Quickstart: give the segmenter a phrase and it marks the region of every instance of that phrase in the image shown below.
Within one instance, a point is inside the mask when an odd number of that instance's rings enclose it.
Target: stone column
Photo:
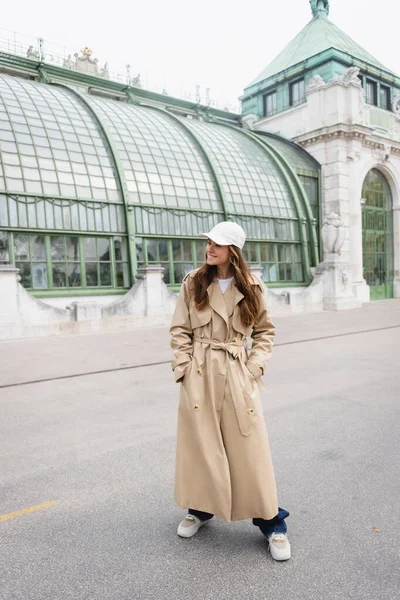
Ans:
[[[143,279],[145,298],[145,316],[159,316],[165,314],[164,297],[162,283],[163,285],[164,268],[160,265],[146,265],[139,268],[137,272],[137,279]]]
[[[400,298],[400,206],[398,206],[393,208],[393,241],[394,263],[394,298]]]
[[[325,256],[323,264],[324,300],[324,306],[325,310],[341,310],[357,308],[361,307],[361,302],[353,295],[352,284],[352,272],[348,265],[341,256],[341,252],[346,236],[346,227],[344,226],[340,216],[336,213],[330,213],[325,219],[324,225],[322,229],[322,234]]]
[[[262,266],[258,264],[250,264],[249,267],[250,272],[256,276],[256,277],[262,281],[262,277],[263,271]]]
[[[351,242],[350,249],[350,264],[352,272],[353,284],[353,290],[357,299],[364,303],[370,301],[370,293],[369,288],[363,276],[363,250],[362,227],[362,208],[366,200],[361,198],[358,202],[355,198],[352,202],[350,220],[350,238]]]
[[[19,269],[9,265],[0,265],[0,339],[6,339],[20,336],[21,322],[21,317],[19,309],[19,296],[18,292],[19,280]]]

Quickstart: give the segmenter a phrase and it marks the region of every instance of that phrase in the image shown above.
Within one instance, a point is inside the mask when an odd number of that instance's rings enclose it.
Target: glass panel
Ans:
[[[17,210],[17,205],[16,201],[12,198],[8,196],[9,216],[10,225],[18,227]]]
[[[129,280],[128,265],[125,263],[116,263],[116,277],[117,287],[125,287],[125,288],[129,287]]]
[[[87,208],[88,228],[89,231],[95,231],[95,226],[94,213],[94,209],[89,206]]]
[[[37,217],[37,224],[39,228],[46,228],[46,224],[44,208],[44,201],[38,201],[36,205]]]
[[[68,282],[68,286],[71,287],[80,287],[81,285],[81,267],[79,263],[71,263],[73,264],[68,264],[67,268]]]
[[[98,258],[101,261],[110,261],[110,240],[107,238],[97,238],[97,242]]]
[[[66,240],[67,260],[70,261],[79,261],[80,256],[79,255],[79,238],[75,237],[67,237]]]
[[[294,266],[294,280],[298,282],[302,282],[303,280],[303,271],[302,264],[296,263]]]
[[[55,226],[56,229],[63,229],[62,209],[60,205],[56,203],[54,205]]]
[[[27,235],[19,234],[14,235],[15,258],[17,261],[22,260],[30,260],[29,245],[29,238]]]
[[[1,231],[0,232],[0,264],[8,263],[9,261],[8,235],[7,232]]]
[[[86,270],[86,280],[87,286],[98,286],[98,264],[96,263],[87,263],[85,264]]]
[[[122,238],[118,237],[118,238],[114,237],[114,246],[115,260],[118,261],[127,261],[127,247],[126,240]],[[139,240],[137,238],[136,241],[136,246],[138,247]]]
[[[366,85],[366,102],[369,104],[376,105],[377,103],[377,85],[374,81],[367,80]]]
[[[19,227],[24,228],[28,226],[27,216],[26,203],[21,200],[17,202],[18,211],[19,223]]]
[[[183,264],[174,264],[174,280],[175,284],[180,284],[182,281],[186,273],[186,271]],[[193,268],[193,265],[190,266]]]
[[[66,260],[65,243],[65,237],[59,237],[51,236],[50,239],[51,251],[51,255],[52,259],[57,260]]]
[[[251,242],[250,242],[248,243],[247,243],[244,249],[244,253],[246,257],[247,262],[252,263],[256,263],[258,259],[257,258],[257,253],[256,244]]]
[[[104,286],[111,286],[111,265],[108,263],[100,263],[100,277],[101,285]]]
[[[44,236],[31,236],[31,260],[46,260],[45,240]]]
[[[181,241],[177,240],[172,240],[172,244],[173,258],[174,262],[178,262],[182,261],[182,252]],[[165,258],[168,258],[168,254],[167,257]]]
[[[84,256],[85,260],[93,261],[91,260],[97,260],[96,242],[96,238],[90,238],[88,237],[83,239]]]
[[[162,263],[162,261],[167,261],[169,260],[168,253],[168,241],[164,240],[159,240],[158,245],[159,243],[159,259]]]
[[[264,99],[265,104],[264,107],[264,112],[265,116],[270,116],[276,113],[277,111],[277,96],[276,92],[275,92],[268,94]]]
[[[305,84],[304,80],[300,80],[295,82],[290,85],[290,104],[293,106],[297,105],[305,101]]]
[[[32,268],[32,287],[36,289],[43,289],[48,288],[47,267],[47,263],[32,263],[31,270]]]
[[[66,273],[66,264],[64,263],[57,263],[53,262],[52,264],[53,280],[53,286],[56,287],[66,287],[67,278]]]
[[[274,262],[275,260],[274,251],[274,247],[271,245],[264,245],[264,244],[260,246],[260,254],[261,262]]]
[[[76,231],[80,229],[79,222],[78,205],[79,204],[75,203],[71,205],[71,220],[72,230]]]
[[[274,263],[273,265],[269,265],[268,269],[269,275],[269,279],[267,279],[271,282],[276,282],[278,278],[277,275],[277,267]]]
[[[380,88],[380,104],[381,108],[388,110],[390,110],[390,88],[381,85]]]
[[[198,265],[200,265],[204,263],[205,262],[206,242],[202,242],[196,241],[196,260]]]
[[[0,195],[0,226],[8,226],[8,215],[7,204],[7,200],[6,196]]]
[[[79,214],[81,231],[85,231],[88,229],[87,224],[87,217],[86,206],[82,204],[78,204],[79,210]]]
[[[138,263],[144,263],[144,252],[143,241],[140,237],[135,239],[136,253],[136,259]]]
[[[190,241],[182,241],[183,255],[183,260],[189,262],[193,261],[192,254],[192,242]]]

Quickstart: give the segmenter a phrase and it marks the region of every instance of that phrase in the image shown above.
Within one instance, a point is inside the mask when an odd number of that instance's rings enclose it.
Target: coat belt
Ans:
[[[245,339],[228,341],[224,342],[212,339],[204,338],[195,336],[193,339],[194,342],[197,342],[210,347],[215,350],[221,350],[226,352],[230,354],[235,359],[239,356],[240,352],[240,348],[245,345]]]

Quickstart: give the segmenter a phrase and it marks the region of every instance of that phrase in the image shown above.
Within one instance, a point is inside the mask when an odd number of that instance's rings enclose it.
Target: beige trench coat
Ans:
[[[194,271],[184,278],[171,326],[171,344],[174,356],[172,364],[176,381],[181,383],[178,422],[175,492],[175,501],[183,509],[191,508],[211,513],[225,521],[253,518],[272,519],[278,512],[275,479],[259,391],[262,386],[261,377],[270,358],[274,336],[274,326],[270,320],[261,283],[252,275],[252,284],[258,286],[260,291],[260,309],[257,321],[253,326],[245,327],[241,322],[238,304],[243,296],[232,281],[223,295],[216,280],[208,286],[209,305],[202,311],[197,310],[191,293]],[[246,341],[250,334],[253,341],[249,358]]]

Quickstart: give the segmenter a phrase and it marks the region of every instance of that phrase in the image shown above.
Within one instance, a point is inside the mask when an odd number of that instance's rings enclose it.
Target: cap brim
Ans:
[[[214,242],[219,245],[225,245],[227,246],[232,244],[228,242],[224,239],[218,236],[213,235],[213,237],[211,237],[210,233],[201,233],[197,235],[201,237],[205,237],[212,240]]]

